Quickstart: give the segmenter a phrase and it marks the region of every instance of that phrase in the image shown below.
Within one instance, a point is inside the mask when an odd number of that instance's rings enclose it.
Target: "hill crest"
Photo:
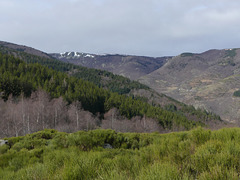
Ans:
[[[110,54],[100,55],[88,53],[72,52],[65,52],[63,53],[56,53],[50,54],[51,56],[64,62],[72,63],[78,65],[85,66],[85,67],[98,69],[105,70],[112,72],[115,74],[121,75],[129,78],[132,80],[136,80],[142,76],[146,75],[156,70],[165,64],[170,57],[161,57],[153,58],[155,57],[137,56],[130,55]]]
[[[194,105],[196,107],[203,107],[220,115],[225,120],[233,122],[238,122],[238,118],[240,115],[240,108],[239,99],[233,96],[234,91],[238,90],[240,86],[240,49],[224,49],[222,50],[210,50],[200,54],[184,53],[169,60],[164,66],[153,72],[145,76],[140,78],[140,82],[149,86],[159,92],[163,93],[180,101],[185,103]]]

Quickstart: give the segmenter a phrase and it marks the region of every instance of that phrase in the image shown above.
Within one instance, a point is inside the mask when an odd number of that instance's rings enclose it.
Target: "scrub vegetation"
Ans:
[[[82,131],[68,134],[49,129],[20,137],[5,138],[9,143],[0,147],[0,179],[16,180],[21,179],[115,179],[178,179],[239,179],[240,167],[240,145],[239,141],[240,135],[240,128],[235,128],[223,129],[215,131],[206,130],[198,128],[191,131],[165,134],[153,133],[148,134],[140,133],[118,133],[112,130],[95,130],[86,132]],[[105,149],[106,144],[111,148]]]

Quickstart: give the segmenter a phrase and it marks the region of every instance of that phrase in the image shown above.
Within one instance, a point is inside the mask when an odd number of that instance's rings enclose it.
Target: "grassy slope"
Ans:
[[[126,133],[117,133],[111,130],[97,130],[86,132],[78,132],[70,134],[62,133],[52,130],[46,130],[22,137],[14,138],[8,138],[9,145],[0,146],[0,179],[94,179],[239,179],[240,167],[240,145],[239,141],[240,133],[240,128],[224,129],[216,131],[205,130],[198,128],[188,132],[164,134],[161,135],[157,133],[148,134]],[[104,142],[112,145],[114,149],[103,149]]]

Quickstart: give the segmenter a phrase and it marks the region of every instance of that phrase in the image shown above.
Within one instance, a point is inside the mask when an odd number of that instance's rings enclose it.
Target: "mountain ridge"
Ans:
[[[124,93],[133,99],[140,100],[137,102],[141,102],[147,103],[154,107],[161,107],[165,111],[166,109],[169,113],[174,112],[178,116],[184,116],[196,122],[200,121],[205,123],[211,127],[211,128],[215,128],[216,123],[221,124],[219,117],[211,113],[206,113],[205,111],[197,110],[192,107],[186,105],[176,101],[162,94],[159,94],[152,90],[140,84],[136,84],[137,82],[132,84],[132,87],[129,87],[130,92]],[[39,58],[38,56],[34,56],[21,51],[18,51],[7,48],[1,48],[0,50],[5,52],[4,54],[16,55],[26,62],[31,64],[34,63],[42,64],[43,65],[68,74],[68,76],[72,76],[76,77],[74,73],[77,71],[84,71],[79,74],[77,78],[82,78],[82,75],[87,76],[89,75],[86,73],[91,73],[93,77],[105,76],[105,81],[107,77],[116,76],[108,72],[103,71],[99,70],[91,70],[84,67],[79,67],[79,68],[74,65],[69,64],[54,60],[43,58]],[[131,84],[131,80],[119,76],[120,80],[120,83],[123,83]],[[99,84],[93,81],[95,85],[99,86]],[[123,87],[126,84],[122,84]],[[134,88],[138,86],[140,88]],[[130,101],[130,105],[131,103],[133,101]],[[138,106],[137,104],[134,105]]]
[[[239,90],[240,84],[240,49],[223,49],[221,50],[211,50],[198,54],[188,53],[184,53],[169,60],[164,66],[153,72],[139,79],[141,83],[145,84],[156,90],[185,103],[194,105],[196,107],[202,107],[210,111],[212,111],[220,115],[224,119],[228,121],[238,123],[238,117],[240,116],[239,107],[239,99],[233,96],[234,91]]]
[[[0,48],[1,50],[4,46],[5,47],[16,50],[17,51],[19,51],[27,53],[38,56],[48,58],[52,58],[52,56],[51,56],[47,53],[44,52],[28,46],[15,44],[13,43],[2,41],[0,41]]]
[[[65,52],[63,53],[51,53],[50,55],[57,59],[61,61],[83,66],[90,68],[100,69],[109,71],[129,78],[132,80],[136,80],[139,78],[156,70],[166,63],[169,58],[171,58],[170,56],[162,57],[155,57],[139,56],[131,55],[111,54],[107,54],[101,55],[88,53],[72,52]]]

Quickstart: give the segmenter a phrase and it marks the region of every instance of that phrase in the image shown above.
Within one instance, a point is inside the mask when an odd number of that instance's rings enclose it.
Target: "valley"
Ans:
[[[164,65],[171,57],[161,57],[153,58],[155,57],[134,56],[130,55],[110,54],[100,55],[84,53],[74,52],[67,52],[63,53],[51,53],[50,55],[55,58],[61,61],[70,63],[90,68],[100,69],[112,72],[112,73],[124,76],[131,79],[132,80],[136,80],[142,76],[146,75],[156,70]]]
[[[85,53],[75,56],[76,52],[72,52],[57,54],[50,54],[62,61],[69,62],[75,64],[81,64],[82,66],[100,69],[104,69],[123,76],[128,77],[133,80],[137,80],[159,93],[166,94],[166,95],[186,104],[192,105],[196,108],[205,109],[210,112],[213,112],[221,116],[222,119],[228,122],[238,125],[240,113],[240,103],[238,97],[233,96],[234,92],[239,90],[240,82],[240,49],[226,49],[224,50],[210,50],[199,54],[189,53],[183,53],[174,57],[162,57],[156,58],[121,55],[93,55],[89,56]]]
[[[239,90],[239,50],[213,50],[200,54],[184,53],[175,57],[153,58],[116,55],[109,55],[104,62],[110,71],[102,70],[103,60],[92,59],[97,55],[87,54],[69,53],[61,54],[71,56],[68,60],[58,60],[57,54],[53,56],[29,47],[4,42],[0,42],[0,158],[0,179],[155,179],[226,179],[237,179],[238,173],[239,144],[238,139],[240,133],[238,128]],[[125,69],[123,74],[113,70],[121,68]],[[119,59],[126,59],[118,64],[112,62]],[[81,58],[73,60],[76,56],[86,58],[83,62]],[[143,73],[133,71],[138,67]],[[87,59],[88,65],[81,64]],[[154,58],[161,61],[154,63]]]
[[[235,91],[239,90],[240,80],[239,70],[240,64],[240,49],[229,49],[227,50],[212,50],[199,54],[182,54],[171,59],[161,68],[139,79],[140,82],[149,86],[159,92],[161,92],[182,102],[196,106],[194,107],[204,108],[215,113],[220,115],[224,120],[238,124],[240,112],[239,110],[240,106],[238,97],[233,96]]]
[[[240,38],[239,34],[240,8],[240,1],[232,0],[208,1],[144,0],[136,1],[120,0],[116,1],[106,0],[0,0],[0,163],[0,180],[240,180]]]
[[[61,131],[72,132],[80,130],[103,128],[105,129],[110,128],[122,132],[150,132],[157,131],[163,133],[174,131],[188,130],[198,126],[204,126],[214,129],[228,125],[217,115],[201,109],[197,109],[177,101],[142,84],[137,81],[133,81],[125,77],[101,70],[93,69],[69,63],[62,62],[52,58],[45,57],[45,53],[34,51],[34,53],[29,53],[28,47],[14,44],[9,47],[9,43],[5,43],[0,46],[0,57],[1,71],[0,87],[2,102],[0,135],[1,137],[10,136],[18,136],[23,135],[47,128],[53,128]],[[37,109],[37,103],[41,108]],[[13,113],[13,109],[19,110]],[[79,125],[74,127],[74,123]],[[40,54],[38,57],[35,53]],[[15,127],[9,129],[10,126]]]

